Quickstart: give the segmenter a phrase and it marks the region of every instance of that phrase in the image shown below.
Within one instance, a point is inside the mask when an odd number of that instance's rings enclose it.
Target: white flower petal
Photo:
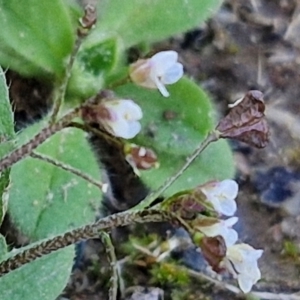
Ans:
[[[129,99],[122,99],[122,100],[118,106],[117,109],[118,115],[124,117],[127,121],[137,120],[141,119],[143,115],[142,112],[141,108],[133,101]]]
[[[230,220],[226,223],[227,220],[221,220],[218,222],[212,225],[208,226],[199,226],[198,229],[207,236],[210,237],[214,237],[218,235],[221,235],[224,239],[226,246],[228,247],[232,245],[236,242],[238,238],[238,234],[237,233],[234,229],[230,228],[231,226],[230,224],[234,221],[236,222],[235,218],[230,218],[235,220]]]
[[[167,70],[173,66],[176,62],[178,58],[178,53],[174,51],[170,50],[171,51],[165,51],[159,52],[150,58],[150,61],[154,68],[155,68],[156,72],[159,76],[162,76],[165,72]]]
[[[237,242],[238,238],[238,233],[233,229],[228,229],[226,233],[225,232],[223,237],[225,241],[227,247],[234,245]]]
[[[127,139],[130,139],[134,137],[138,134],[141,129],[141,124],[138,122],[137,121],[127,122],[123,120],[116,122],[110,122],[110,124],[109,125],[113,132],[112,132],[115,136]]]
[[[109,132],[118,137],[123,137],[123,135],[126,135],[127,130],[127,126],[128,126],[126,121],[122,119],[120,119],[115,122],[107,121],[109,122],[104,123],[104,126]],[[108,129],[107,127],[108,124]]]
[[[106,119],[108,118],[102,120],[102,125],[103,123],[104,128],[114,135],[118,137],[127,138],[125,139],[133,138],[141,129],[141,125],[137,120],[141,119],[143,115],[140,107],[130,99],[122,99],[109,101],[103,103],[104,107],[106,107],[110,114],[114,118]]]
[[[229,218],[225,220],[224,221],[227,227],[231,227],[238,222],[238,217],[233,217]]]
[[[163,51],[156,54],[152,57],[146,60],[139,60],[135,63],[130,66],[130,77],[132,81],[141,86],[149,88],[157,88],[165,98],[169,96],[168,92],[164,85],[165,84],[172,84],[178,81],[182,77],[183,73],[183,67],[181,63],[177,62],[178,56],[177,52],[173,51]]]
[[[243,292],[244,293],[249,293],[251,291],[253,284],[253,282],[246,276],[238,276],[238,283],[240,288]]]
[[[178,81],[183,75],[183,68],[182,64],[178,63],[175,64],[165,71],[166,72],[162,75],[161,80],[164,84],[172,84]]]
[[[136,104],[135,105],[134,109],[133,107],[135,118],[133,119],[138,120],[142,119],[143,115],[142,109]]]
[[[169,95],[169,93],[165,87],[157,77],[154,77],[154,81],[158,89],[164,97],[168,97]]]
[[[207,197],[207,201],[211,202],[214,208],[218,213],[223,214],[227,216],[232,216],[235,212],[237,207],[236,206],[235,200],[234,200],[236,196],[238,191],[238,187],[237,183],[233,180],[228,179],[220,182],[210,182],[206,184],[201,188],[203,192]]]
[[[207,195],[207,199],[210,203],[211,202],[212,205],[216,212],[217,211],[219,213],[221,213],[221,204],[218,198],[216,197],[208,197],[211,195]]]
[[[224,197],[234,199],[237,197],[238,191],[238,185],[235,180],[227,179],[222,181],[221,180],[219,188],[220,192]]]
[[[219,235],[220,233],[219,223],[209,226],[202,226],[198,228],[203,232],[201,233],[203,233],[207,236],[209,237],[213,237]]]
[[[247,244],[237,244],[231,246],[227,248],[226,258],[224,259],[224,263],[229,272],[233,274],[235,278],[238,278],[238,282],[241,289],[244,293],[248,293],[251,289],[254,284],[261,278],[261,274],[257,262],[258,258],[262,255],[263,251],[259,249],[255,249]]]
[[[132,122],[131,121],[128,127],[127,134],[125,134],[126,136],[123,135],[123,138],[128,139],[130,139],[134,137],[140,132],[141,128],[141,124],[139,122],[135,121]]]
[[[235,201],[236,200],[228,199],[224,199],[221,201],[219,201],[219,207],[220,207],[218,212],[226,216],[233,216],[237,209],[237,205]]]

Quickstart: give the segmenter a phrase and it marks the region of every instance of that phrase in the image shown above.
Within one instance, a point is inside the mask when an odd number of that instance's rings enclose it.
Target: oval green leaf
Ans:
[[[9,212],[12,220],[19,230],[32,240],[37,240],[65,232],[67,230],[94,221],[96,212],[101,202],[101,190],[80,177],[73,174],[58,167],[41,160],[31,158],[27,158],[12,167],[11,172],[11,187],[9,191]],[[38,148],[37,152],[44,154],[73,167],[95,178],[99,178],[100,172],[98,165],[88,144],[82,131],[76,129],[68,128],[54,135]]]
[[[53,75],[62,76],[64,69],[64,60],[71,51],[74,40],[74,34],[69,14],[66,5],[62,0],[54,0],[50,1],[44,0],[30,0],[24,1],[12,0],[8,1],[4,0],[0,0],[0,64],[5,67],[12,69],[24,75],[30,76]]]
[[[153,42],[161,40],[171,36],[188,30],[198,26],[214,13],[220,7],[222,0],[133,0],[129,1],[119,0],[104,0],[99,3],[98,11],[100,15],[98,24],[96,29],[88,39],[96,40],[104,35],[109,36],[118,36],[123,42],[126,48],[142,42]]]
[[[0,261],[2,261],[7,253],[7,246],[6,241],[3,235],[1,233],[0,235]]]
[[[15,137],[14,126],[13,114],[9,98],[7,85],[3,70],[2,70],[0,66],[0,157],[2,157],[13,149],[14,145],[13,138]],[[9,176],[10,170],[6,170],[0,174],[0,226],[7,210],[7,203],[6,190],[9,184]]]
[[[118,61],[118,56],[119,48],[117,39],[111,38],[91,45],[85,44],[79,52],[74,63],[70,80],[68,84],[68,97],[70,101],[75,97],[85,99],[99,92],[103,85],[105,75],[111,71],[114,68]]]
[[[68,282],[71,272],[74,256],[74,246],[69,246],[68,248],[61,250],[38,259],[18,269],[7,274],[0,278],[0,282],[1,300],[7,300],[52,300],[57,298]]]

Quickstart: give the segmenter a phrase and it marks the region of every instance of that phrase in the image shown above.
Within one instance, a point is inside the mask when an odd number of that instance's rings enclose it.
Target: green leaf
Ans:
[[[7,246],[6,241],[3,235],[1,233],[0,236],[0,260],[1,262],[7,253]]]
[[[141,106],[144,114],[142,121],[142,131],[134,140],[135,143],[151,148],[157,153],[160,165],[159,168],[142,172],[142,177],[152,189],[158,188],[162,183],[185,163],[186,158],[204,138],[208,132],[214,128],[214,112],[208,96],[193,82],[183,77],[177,84],[167,87],[171,95],[169,98],[164,98],[155,90],[149,90],[130,84],[121,87],[116,90],[119,97],[126,98],[131,98]],[[225,141],[219,141],[210,145],[179,179],[168,189],[167,195],[172,195],[173,193],[195,187],[197,185],[213,179],[219,180],[232,177],[234,173],[234,165],[231,151],[228,145]],[[174,117],[168,120],[163,116],[168,112]]]
[[[0,191],[1,195],[0,206],[0,225],[2,224],[4,217],[7,211],[8,205],[8,191],[10,180],[10,169],[3,171],[0,176]]]
[[[0,66],[0,141],[2,142],[6,140],[14,138],[15,135],[14,128],[13,111],[12,113],[11,105],[9,99],[8,90],[3,70],[2,70]]]
[[[32,76],[43,75],[54,75],[61,76],[63,73],[65,59],[71,51],[74,40],[74,35],[69,14],[63,1],[59,0],[48,1],[46,0],[29,0],[25,1],[13,0],[8,1],[4,0],[0,0],[0,64],[5,67],[12,69],[24,75]]]
[[[68,248],[58,251],[38,259],[18,269],[7,274],[0,278],[1,299],[4,300],[51,300],[56,299],[66,285],[69,279],[73,263],[74,253],[74,246],[69,246]]]
[[[85,48],[84,50],[79,52],[77,58],[85,67],[89,72],[96,76],[101,73],[106,72],[112,69],[116,62],[117,58],[117,39],[112,38]]]
[[[95,44],[85,44],[78,54],[72,70],[72,75],[68,87],[68,97],[73,96],[85,99],[99,92],[103,85],[104,81],[104,76],[114,68],[118,61],[118,54],[120,51],[117,39],[111,38],[103,41],[99,41]]]
[[[6,84],[6,80],[2,69],[0,67],[0,157],[1,157],[8,153],[13,149],[14,145],[12,140],[15,136],[14,127],[13,113],[11,107],[10,101],[9,100],[8,89]],[[5,170],[7,171],[2,172],[0,176],[0,226],[6,213],[7,207],[7,195],[6,190],[9,184],[9,176],[10,170]]]
[[[102,0],[99,5],[98,10],[100,14],[97,28],[88,39],[94,40],[100,38],[104,33],[107,36],[117,36],[122,39],[125,47],[129,47],[142,42],[153,42],[167,38],[171,36],[188,30],[198,26],[214,13],[218,9],[222,2],[221,0],[133,0],[129,1],[119,0]]]
[[[38,240],[50,236],[61,233],[69,229],[94,221],[95,217],[95,212],[100,205],[101,193],[99,189],[81,178],[71,173],[46,162],[31,158],[27,158],[12,167],[11,174],[11,178],[12,184],[9,193],[9,213],[14,224],[27,236],[32,240]],[[100,175],[99,167],[88,145],[83,132],[79,130],[68,128],[56,134],[39,147],[37,151],[74,167],[96,178]],[[26,134],[23,134],[22,140],[26,139]],[[33,127],[31,131],[38,129]]]

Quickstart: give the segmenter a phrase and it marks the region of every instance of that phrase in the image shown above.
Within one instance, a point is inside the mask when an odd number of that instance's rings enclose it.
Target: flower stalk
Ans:
[[[53,125],[56,121],[59,111],[63,104],[68,84],[71,76],[71,72],[78,52],[81,45],[84,39],[87,35],[90,30],[96,22],[96,8],[88,4],[85,8],[85,13],[83,17],[79,21],[80,24],[78,29],[76,38],[74,46],[67,65],[65,71],[62,81],[58,85],[54,98],[54,104],[50,120],[50,124]]]
[[[142,201],[139,204],[132,208],[133,211],[137,211],[151,206],[152,202],[153,202],[176,181],[193,162],[206,148],[209,144],[218,140],[219,138],[218,133],[214,131],[212,131],[197,147],[191,155],[187,157],[186,161],[182,167],[172,176],[167,179],[157,190],[150,194]]]
[[[128,225],[137,223],[158,222],[168,221],[171,222],[180,223],[180,219],[173,213],[151,209],[152,210],[145,210],[137,212],[125,212],[119,213],[103,218],[92,224],[87,225],[69,231],[61,235],[43,241],[27,249],[22,251],[14,256],[5,260],[0,263],[0,276],[1,276],[19,268],[24,265],[33,261],[43,256],[64,248],[71,245],[87,239],[99,238],[100,232],[104,230],[105,231],[117,227],[123,227]]]

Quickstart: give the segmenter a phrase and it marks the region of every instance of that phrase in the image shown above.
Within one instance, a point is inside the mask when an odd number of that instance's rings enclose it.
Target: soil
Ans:
[[[263,92],[266,105],[266,113],[271,131],[270,144],[264,149],[260,150],[251,148],[241,143],[232,143],[237,171],[236,179],[240,185],[240,192],[237,200],[239,222],[237,228],[241,241],[248,243],[259,249],[264,249],[264,253],[259,262],[263,278],[253,290],[270,293],[261,295],[261,299],[297,299],[290,296],[283,298],[276,298],[280,294],[289,295],[300,291],[300,152],[299,148],[300,130],[300,67],[300,2],[295,0],[226,0],[217,14],[204,25],[189,32],[155,45],[155,50],[172,49],[177,51],[188,75],[209,93],[215,104],[220,116],[224,115],[228,109],[228,105],[240,98],[249,90],[257,89]],[[182,269],[176,269],[175,264],[160,264],[170,269],[177,276],[164,283],[149,271],[156,267],[147,251],[157,248],[162,240],[158,233],[145,243],[145,238],[140,238],[148,247],[134,248],[134,259],[129,259],[128,250],[119,251],[125,287],[126,299],[214,299],[244,299],[242,295],[229,291],[225,285],[215,285],[190,270],[188,280],[177,278]],[[91,300],[108,299],[108,289],[110,276],[108,263],[100,241],[90,241],[80,246],[84,248],[77,259],[70,281],[59,299],[87,299]],[[49,105],[44,99],[49,99],[51,87],[43,85],[35,80],[22,79],[16,74],[8,72],[9,81],[12,82],[10,91],[16,110],[17,127],[41,117]],[[173,252],[173,258],[180,257],[187,266],[188,260],[192,261],[195,269],[211,276],[203,262],[195,257],[195,251],[184,236],[187,246],[177,255]],[[24,100],[24,95],[29,99],[34,99],[34,106]],[[228,278],[223,278],[224,282],[235,283]]]

